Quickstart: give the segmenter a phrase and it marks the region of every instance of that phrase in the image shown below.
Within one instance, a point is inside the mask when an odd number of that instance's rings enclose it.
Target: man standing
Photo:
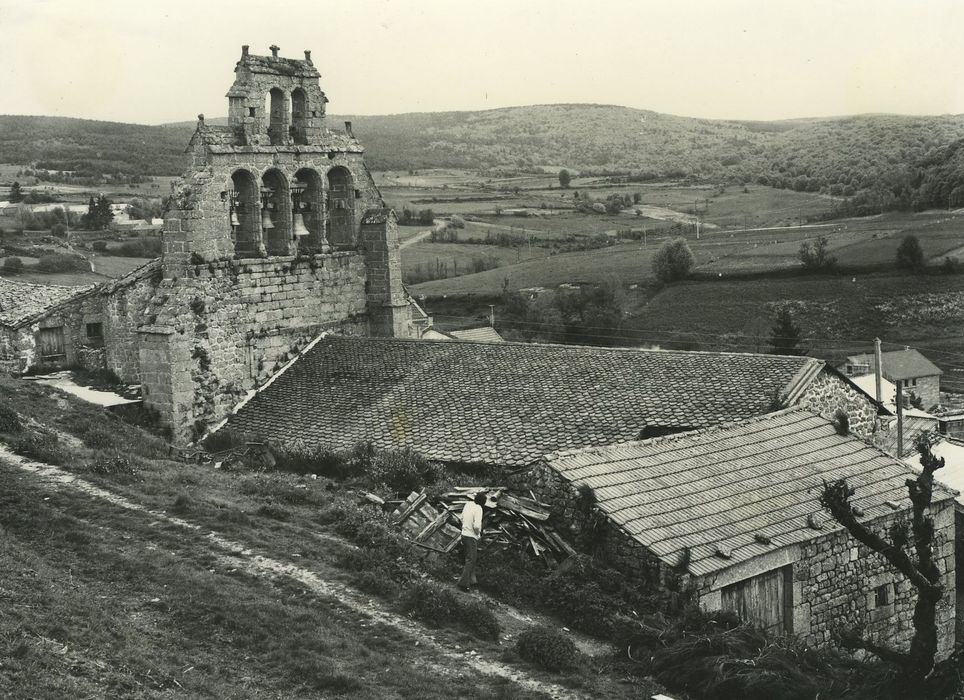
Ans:
[[[461,539],[464,562],[463,571],[457,587],[468,592],[472,586],[477,584],[475,571],[478,553],[478,542],[482,532],[483,506],[486,502],[486,495],[483,491],[475,495],[473,500],[466,503],[462,510],[461,517],[462,526]]]

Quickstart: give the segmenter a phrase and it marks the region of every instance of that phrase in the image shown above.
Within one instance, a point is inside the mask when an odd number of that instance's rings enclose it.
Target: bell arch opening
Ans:
[[[232,231],[232,238],[236,257],[254,257],[262,254],[261,216],[259,189],[257,179],[253,173],[240,168],[231,175],[232,191],[229,203],[229,219]]]
[[[283,91],[279,88],[275,87],[270,90],[266,98],[266,107],[269,117],[268,134],[270,145],[283,145],[287,131],[288,114],[287,113],[287,97]]]
[[[307,131],[309,116],[309,108],[307,95],[303,89],[299,87],[294,89],[291,94],[291,125],[290,130],[293,142],[299,145],[305,145],[308,143],[307,136]]]
[[[262,177],[261,200],[261,226],[267,255],[287,255],[291,254],[292,224],[292,217],[290,188],[286,178],[279,170],[272,168],[265,172]]]
[[[328,183],[328,241],[335,248],[351,248],[355,246],[354,225],[354,188],[351,174],[348,169],[342,166],[336,166],[328,171],[327,177]]]
[[[298,253],[310,253],[325,252],[328,247],[324,232],[325,211],[322,178],[318,172],[310,168],[302,168],[296,172],[291,185],[292,195],[293,226],[292,230]]]

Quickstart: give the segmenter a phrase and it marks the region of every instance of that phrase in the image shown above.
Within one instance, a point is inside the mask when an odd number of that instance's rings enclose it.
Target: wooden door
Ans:
[[[775,634],[787,634],[791,631],[788,622],[787,582],[789,575],[788,567],[783,567],[722,588],[722,609],[734,612],[743,620],[753,623]]]
[[[64,331],[63,327],[57,327],[53,328],[46,328],[40,329],[38,336],[38,344],[39,354],[42,360],[49,361],[53,361],[64,359],[66,355],[65,348]]]

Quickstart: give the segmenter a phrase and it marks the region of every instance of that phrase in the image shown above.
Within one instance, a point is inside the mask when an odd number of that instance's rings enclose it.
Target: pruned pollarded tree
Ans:
[[[921,456],[922,472],[915,478],[907,478],[906,484],[912,505],[911,522],[897,520],[888,532],[889,541],[871,530],[859,521],[850,500],[855,491],[844,479],[825,484],[820,497],[820,504],[856,539],[881,555],[913,584],[918,594],[913,616],[914,633],[909,651],[904,652],[874,643],[854,633],[847,634],[843,641],[848,648],[866,650],[895,665],[906,680],[913,683],[923,681],[934,668],[938,642],[936,617],[937,607],[946,592],[941,582],[941,573],[934,556],[935,530],[929,511],[932,498],[935,472],[944,466],[944,459],[936,457],[931,450],[932,438],[928,433],[918,434],[915,444]],[[912,549],[911,555],[905,549],[909,544]]]

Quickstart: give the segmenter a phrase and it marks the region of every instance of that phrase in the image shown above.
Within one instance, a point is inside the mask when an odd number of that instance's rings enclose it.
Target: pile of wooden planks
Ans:
[[[455,549],[461,537],[460,516],[463,506],[481,491],[488,497],[484,509],[482,545],[500,548],[521,548],[545,562],[547,566],[553,567],[569,556],[575,554],[575,550],[547,523],[550,513],[548,506],[537,501],[534,497],[521,495],[501,486],[486,487],[457,487],[442,496],[436,504],[431,504],[425,492],[412,492],[391,515],[393,523],[404,530],[409,540],[418,546],[439,553],[448,553]]]

